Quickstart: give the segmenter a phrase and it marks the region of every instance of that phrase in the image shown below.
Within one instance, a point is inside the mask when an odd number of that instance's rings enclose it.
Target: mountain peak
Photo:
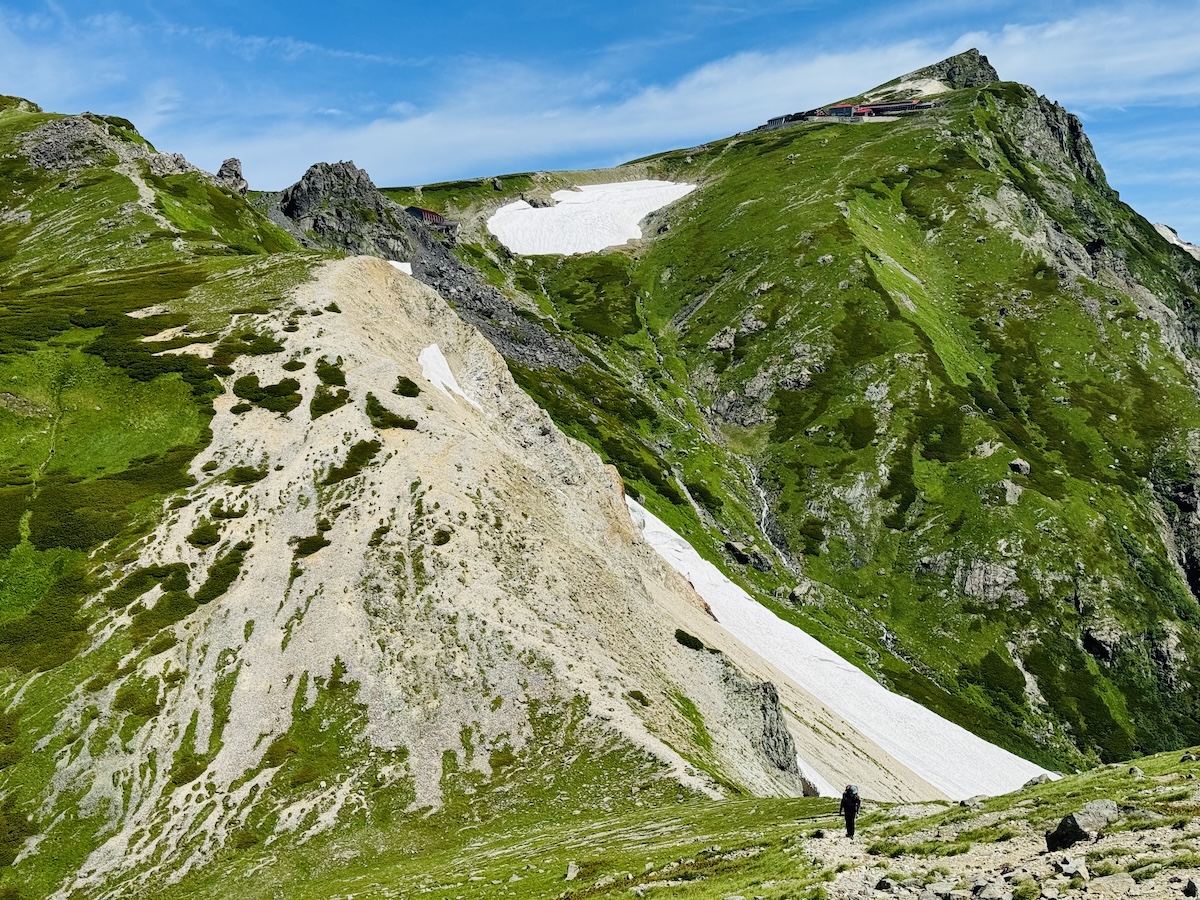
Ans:
[[[1001,79],[986,57],[975,47],[934,64],[914,71],[902,77],[901,81],[914,81],[920,79],[933,79],[941,82],[951,89],[977,88],[984,87]]]

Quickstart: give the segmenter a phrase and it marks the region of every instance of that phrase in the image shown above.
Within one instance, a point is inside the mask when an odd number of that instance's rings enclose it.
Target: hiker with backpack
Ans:
[[[861,799],[856,785],[847,785],[841,799],[839,811],[845,818],[847,838],[853,838],[855,833],[855,819],[861,808]]]

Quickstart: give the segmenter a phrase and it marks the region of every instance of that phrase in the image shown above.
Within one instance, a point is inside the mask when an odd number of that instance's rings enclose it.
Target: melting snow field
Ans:
[[[679,199],[694,190],[695,185],[649,180],[583,186],[576,190],[561,190],[551,194],[557,205],[545,208],[536,208],[522,200],[503,206],[488,220],[487,227],[509,250],[522,255],[573,254],[598,251],[642,237],[638,224],[646,215]]]
[[[751,649],[768,660],[899,761],[954,800],[982,794],[996,795],[1016,790],[1034,776],[1049,772],[976,736],[910,700],[893,693],[796,626],[786,622],[753,599],[695,551],[689,543],[637,503],[627,497],[632,519],[648,543],[693,584],[697,592],[709,605],[721,625]]]
[[[422,370],[422,375],[435,387],[447,393],[457,394],[477,409],[480,409],[479,405],[462,391],[443,353],[437,344],[431,344],[420,352],[418,360]]]

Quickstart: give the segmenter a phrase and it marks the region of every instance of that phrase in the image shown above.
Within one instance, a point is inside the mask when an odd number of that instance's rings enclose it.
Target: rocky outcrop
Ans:
[[[1152,469],[1151,476],[1151,485],[1158,500],[1174,546],[1176,561],[1184,574],[1192,595],[1200,602],[1200,473],[1190,471],[1174,476]]]
[[[112,123],[101,117],[85,113],[80,115],[64,117],[47,122],[25,135],[21,143],[22,150],[33,167],[55,171],[70,172],[101,165],[117,166],[135,161],[146,161],[153,175],[162,176],[196,172],[212,177],[189,162],[180,153],[158,153],[147,143],[134,140],[114,127]]]
[[[1000,80],[998,73],[983,54],[973,48],[935,64],[917,70],[902,77],[901,81],[914,81],[922,79],[932,79],[942,82],[952,89],[975,88],[983,87]]]
[[[349,160],[336,163],[318,163],[310,167],[296,184],[266,199],[268,214],[307,246],[380,257],[390,260],[411,261],[414,250],[413,227],[404,221],[405,215],[399,206],[386,198],[379,192],[366,172]]]
[[[806,796],[818,796],[817,788],[803,777],[797,762],[797,748],[787,722],[776,686],[769,682],[759,682],[749,679],[722,658],[725,666],[724,682],[731,709],[736,710],[740,729],[748,738],[751,745],[770,767],[795,781]]]
[[[762,572],[770,572],[773,568],[769,559],[759,550],[753,547],[748,547],[742,542],[726,541],[724,547],[737,563],[741,565],[748,565]]]
[[[955,584],[965,595],[989,605],[996,605],[1003,599],[1016,606],[1022,605],[1028,599],[1016,586],[1018,578],[1016,570],[1011,567],[978,559],[973,559],[966,562],[960,562],[955,573]]]
[[[569,341],[554,333],[526,311],[519,311],[514,302],[494,287],[475,269],[465,265],[437,239],[426,232],[418,235],[413,265],[414,275],[440,293],[463,319],[480,330],[505,358],[535,369],[556,368],[571,373],[586,363],[584,356]]]
[[[1100,662],[1110,666],[1116,662],[1118,654],[1127,635],[1118,622],[1111,619],[1106,619],[1087,626],[1082,633],[1082,642],[1084,650]]]
[[[413,275],[439,292],[465,321],[479,329],[504,357],[535,369],[554,368],[574,372],[585,360],[572,344],[550,332],[530,315],[519,313],[513,301],[494,287],[475,269],[463,264],[434,232],[378,191],[367,172],[347,161],[334,164],[319,163],[311,167],[297,184],[277,193],[263,195],[258,204],[269,217],[308,247],[341,251],[412,263]]]
[[[1046,833],[1047,850],[1051,852],[1066,849],[1079,842],[1094,840],[1108,825],[1119,819],[1119,811],[1116,803],[1111,800],[1095,800],[1087,803],[1078,812],[1065,816],[1054,830]]]
[[[1039,166],[1047,168],[1071,181],[1080,175],[1108,198],[1115,200],[1117,195],[1109,185],[1080,119],[1059,104],[1035,93],[1032,89],[1024,86],[1014,86],[1027,96],[1018,104],[1002,103],[1011,117],[1009,131],[1018,139],[1023,156]],[[1062,199],[1071,203],[1071,197],[1063,195]]]
[[[249,186],[243,175],[240,159],[230,157],[223,162],[215,177],[216,184],[229,190],[234,193],[244,196],[249,191]]]

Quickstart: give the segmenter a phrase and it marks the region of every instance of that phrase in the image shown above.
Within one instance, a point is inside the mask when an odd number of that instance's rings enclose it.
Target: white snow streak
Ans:
[[[411,276],[413,274],[412,265],[410,262],[401,262],[389,260],[388,263],[393,267],[403,273]]]
[[[1045,770],[976,736],[910,700],[893,693],[796,626],[786,622],[753,599],[704,559],[681,537],[637,503],[626,498],[634,522],[646,539],[675,569],[685,576],[708,604],[722,626],[758,654],[767,659],[900,762],[952,798],[960,799],[979,794],[993,795],[1011,792]]]
[[[437,388],[449,394],[457,394],[478,410],[482,408],[462,391],[443,353],[437,344],[431,344],[420,352],[418,359],[424,377]]]
[[[575,190],[560,190],[551,195],[558,205],[538,209],[522,200],[503,206],[488,220],[487,227],[510,251],[525,255],[587,253],[619,245],[642,236],[638,223],[648,214],[677,200],[694,190],[695,185],[649,180],[583,186]]]

